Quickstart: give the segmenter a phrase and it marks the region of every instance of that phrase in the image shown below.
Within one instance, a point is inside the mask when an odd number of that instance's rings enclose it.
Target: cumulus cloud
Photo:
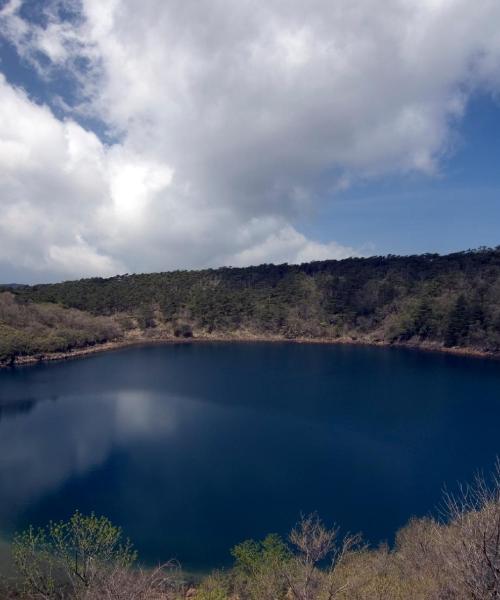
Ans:
[[[107,151],[97,137],[72,121],[62,122],[56,119],[48,108],[34,104],[22,91],[13,88],[0,76],[0,205],[2,212],[0,223],[0,264],[15,264],[21,271],[34,274],[47,272],[62,276],[81,274],[112,274],[123,267],[120,261],[102,253],[98,247],[98,241],[107,227],[99,219],[99,214],[105,204],[111,201],[102,193],[108,185],[109,171]]]
[[[247,227],[241,229],[240,235],[246,242],[243,249],[233,254],[232,265],[237,266],[243,266],[251,264],[260,264],[266,262],[282,263],[287,261],[291,255],[297,263],[319,260],[343,258],[347,255],[353,255],[357,252],[352,248],[345,247],[333,242],[322,244],[309,240],[302,234],[289,225],[285,224],[279,225],[272,219],[265,224],[253,219]],[[231,261],[230,256],[223,262]],[[259,237],[255,238],[260,233]]]
[[[231,3],[220,0],[151,0],[145,3],[134,0],[53,0],[45,3],[44,19],[33,21],[22,15],[23,0],[9,0],[0,13],[0,31],[15,46],[19,54],[47,78],[62,71],[77,84],[79,98],[66,106],[67,118],[63,121],[2,79],[0,86],[0,191],[4,214],[0,260],[51,277],[187,267],[340,258],[360,251],[329,241],[324,243],[306,238],[298,229],[301,218],[354,181],[395,173],[421,172],[430,176],[439,171],[443,157],[453,150],[454,131],[474,91],[498,92],[500,81],[500,44],[496,25],[500,19],[498,0],[391,0],[380,2],[274,0]],[[103,122],[115,143],[107,144],[78,124],[83,114]],[[19,131],[11,125],[20,113],[22,125]],[[61,18],[61,6],[72,18]]]

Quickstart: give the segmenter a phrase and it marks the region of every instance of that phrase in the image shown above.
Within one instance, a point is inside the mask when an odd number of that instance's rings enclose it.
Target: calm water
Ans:
[[[125,529],[145,559],[154,561],[175,556],[191,569],[219,566],[230,561],[228,549],[241,540],[275,531],[285,534],[302,512],[318,511],[328,523],[337,522],[349,530],[362,530],[371,542],[387,539],[412,515],[425,515],[439,504],[443,486],[470,479],[478,468],[490,469],[500,451],[500,363],[401,350],[335,346],[279,344],[199,344],[128,349],[71,362],[0,372],[0,533],[7,534],[27,524],[68,517],[75,509],[105,514]]]

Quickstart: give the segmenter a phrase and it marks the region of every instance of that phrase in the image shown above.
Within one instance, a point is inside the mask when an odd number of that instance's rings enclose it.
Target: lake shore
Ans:
[[[337,338],[312,338],[306,337],[288,338],[283,336],[269,335],[256,335],[249,332],[240,332],[233,334],[199,334],[195,336],[183,338],[170,335],[148,336],[135,334],[126,338],[62,352],[45,353],[36,355],[20,356],[10,363],[0,363],[0,368],[8,368],[33,365],[43,363],[71,360],[85,357],[99,353],[119,350],[136,346],[173,344],[210,343],[232,342],[239,343],[252,342],[345,345],[404,348],[428,352],[436,352],[451,355],[495,359],[500,359],[500,354],[467,347],[446,347],[434,342],[421,343],[409,342],[389,342],[364,338],[341,337]]]

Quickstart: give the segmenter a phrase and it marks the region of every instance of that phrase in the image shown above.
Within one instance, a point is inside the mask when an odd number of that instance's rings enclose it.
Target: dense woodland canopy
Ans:
[[[4,360],[9,353],[28,353],[53,349],[69,349],[74,346],[129,336],[132,331],[148,337],[224,336],[335,339],[467,348],[495,353],[500,351],[500,247],[493,249],[486,248],[447,255],[390,256],[313,262],[299,265],[265,265],[243,268],[226,268],[117,276],[105,279],[95,278],[51,284],[5,288],[13,294],[20,311],[32,312],[32,328],[36,323],[47,324],[46,312],[62,320],[47,326],[64,331],[65,343],[57,344],[52,340],[55,334],[37,329],[39,340],[46,334],[52,341],[23,349],[16,346],[16,330],[24,335],[27,328],[4,309],[12,300],[3,299],[0,304],[0,336]],[[75,326],[79,333],[73,337],[63,315],[62,308],[90,313],[86,325]],[[107,317],[106,321],[94,321],[96,317]],[[4,342],[7,334],[12,343]]]

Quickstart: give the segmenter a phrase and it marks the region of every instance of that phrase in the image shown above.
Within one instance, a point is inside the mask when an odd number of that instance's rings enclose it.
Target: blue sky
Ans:
[[[367,245],[377,254],[406,254],[432,252],[446,253],[484,246],[495,247],[500,245],[500,105],[492,95],[481,95],[472,99],[463,119],[456,129],[459,139],[455,151],[441,163],[440,172],[435,176],[419,176],[389,177],[354,186],[338,195],[322,208],[319,215],[309,221],[304,231],[325,240],[333,235],[341,243],[362,247],[368,239],[374,246]]]
[[[269,262],[293,262],[358,255],[445,252],[499,244],[500,204],[500,49],[495,25],[500,19],[500,8],[496,0],[482,0],[474,7],[464,0],[388,0],[383,9],[376,2],[315,0],[307,11],[299,0],[240,3],[167,0],[101,2],[97,0],[0,0],[0,200],[4,217],[0,223],[0,281],[52,281],[83,276]]]

